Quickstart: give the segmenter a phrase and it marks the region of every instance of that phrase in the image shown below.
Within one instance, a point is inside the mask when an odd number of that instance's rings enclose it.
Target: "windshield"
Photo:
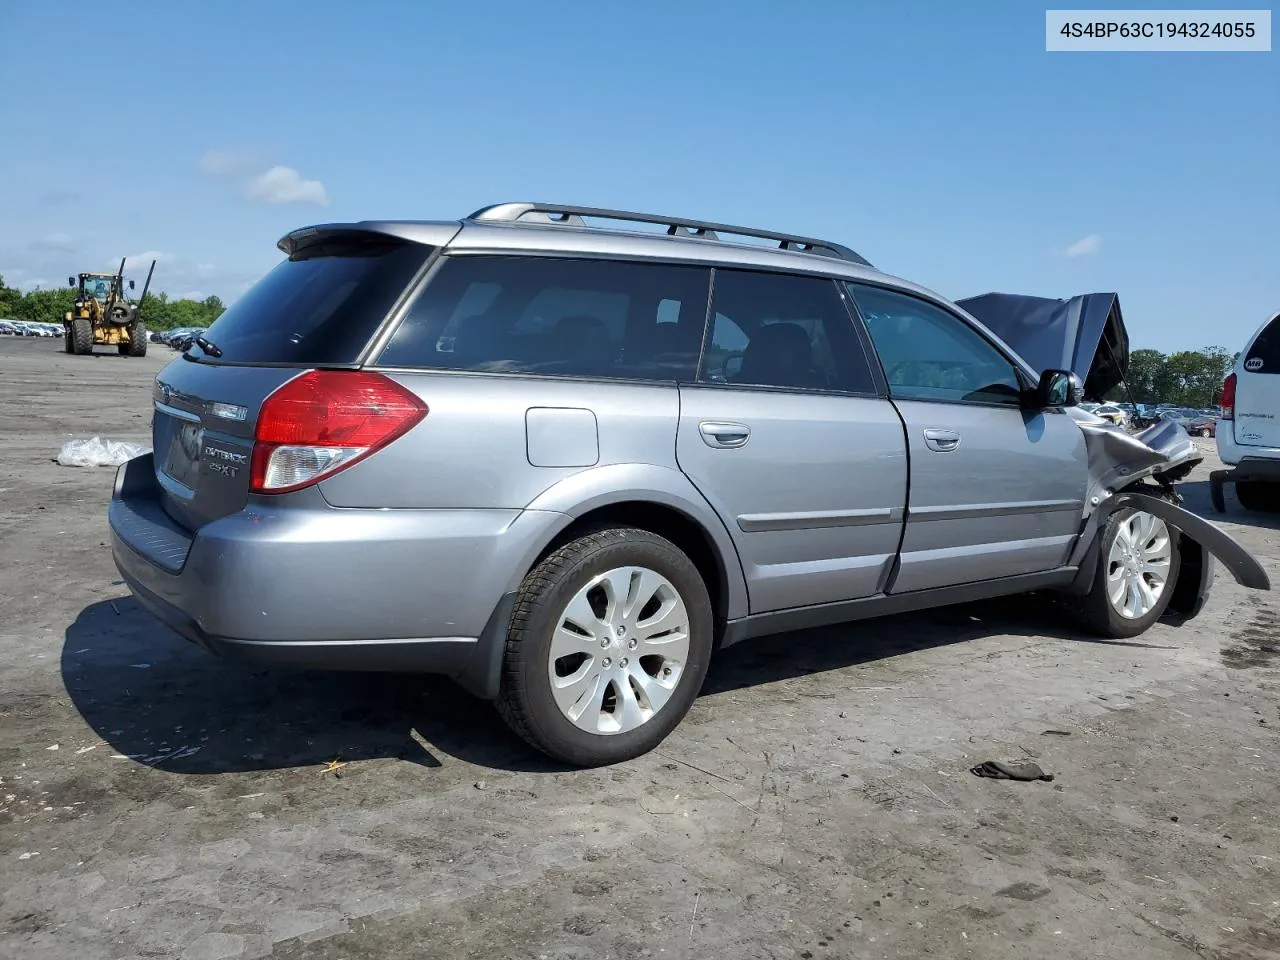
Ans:
[[[431,253],[430,247],[391,239],[363,237],[336,238],[307,249],[282,262],[236,301],[202,334],[222,352],[217,361],[282,364],[339,364],[356,362],[365,345]],[[195,346],[188,355],[205,363],[213,358]]]
[[[82,278],[83,288],[85,295],[101,300],[105,300],[109,295],[111,280],[113,278],[105,277],[91,277],[87,276]]]

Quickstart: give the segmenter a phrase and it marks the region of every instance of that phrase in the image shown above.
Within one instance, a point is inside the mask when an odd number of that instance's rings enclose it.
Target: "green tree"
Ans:
[[[1130,352],[1128,372],[1125,378],[1135,403],[1152,404],[1160,402],[1161,379],[1167,359],[1163,353],[1153,349],[1145,348]],[[1117,394],[1117,399],[1128,399],[1121,387]]]
[[[67,288],[57,288],[50,290],[37,290],[25,294],[15,308],[14,315],[16,319],[37,322],[48,322],[59,323],[63,321],[66,312],[72,309],[75,298],[75,291]]]
[[[2,276],[0,276],[0,319],[16,319],[23,296],[19,289],[7,287]]]

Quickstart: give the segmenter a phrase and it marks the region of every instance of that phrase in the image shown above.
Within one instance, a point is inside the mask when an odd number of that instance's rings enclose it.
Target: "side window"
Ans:
[[[1244,370],[1253,373],[1280,373],[1280,316],[1276,316],[1263,330],[1245,352]]]
[[[807,390],[873,393],[877,391],[866,356],[834,280],[748,271],[718,269],[715,273],[711,335],[699,378],[705,382]]]
[[[601,378],[693,381],[702,342],[711,270],[702,267],[605,261],[528,257],[459,256],[446,258],[411,308],[377,362],[384,366]]]
[[[1022,387],[1011,361],[959,317],[913,296],[850,282],[845,285],[857,303],[882,364],[893,397],[901,399],[1019,405]]]

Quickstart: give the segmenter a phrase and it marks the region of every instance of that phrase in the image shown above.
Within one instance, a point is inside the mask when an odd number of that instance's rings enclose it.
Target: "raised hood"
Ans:
[[[1128,366],[1129,342],[1116,293],[1090,293],[1066,299],[1056,299],[1001,293],[989,293],[955,302],[1014,349],[1039,372],[1049,369],[1066,369],[1077,374],[1083,382],[1085,399],[1099,401],[1122,382]]]

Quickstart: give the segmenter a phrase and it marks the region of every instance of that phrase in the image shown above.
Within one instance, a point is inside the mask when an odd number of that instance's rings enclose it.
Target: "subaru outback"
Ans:
[[[876,269],[848,247],[811,238],[654,215],[545,204],[499,204],[457,221],[336,223],[295,230],[278,242],[285,258],[156,376],[152,452],[121,466],[109,510],[114,560],[138,601],[179,633],[212,652],[259,664],[445,674],[496,705],[517,733],[551,756],[578,766],[614,763],[653,749],[695,702],[714,651],[754,636],[1032,590],[1058,591],[1097,634],[1124,638],[1198,613],[1213,579],[1213,553],[1248,587],[1270,588],[1260,566],[1219,529],[1181,509],[1173,485],[1199,458],[1179,426],[1165,423],[1135,437],[1074,407],[1117,381],[1128,348],[1111,299],[1072,303],[990,295],[965,308]]]

